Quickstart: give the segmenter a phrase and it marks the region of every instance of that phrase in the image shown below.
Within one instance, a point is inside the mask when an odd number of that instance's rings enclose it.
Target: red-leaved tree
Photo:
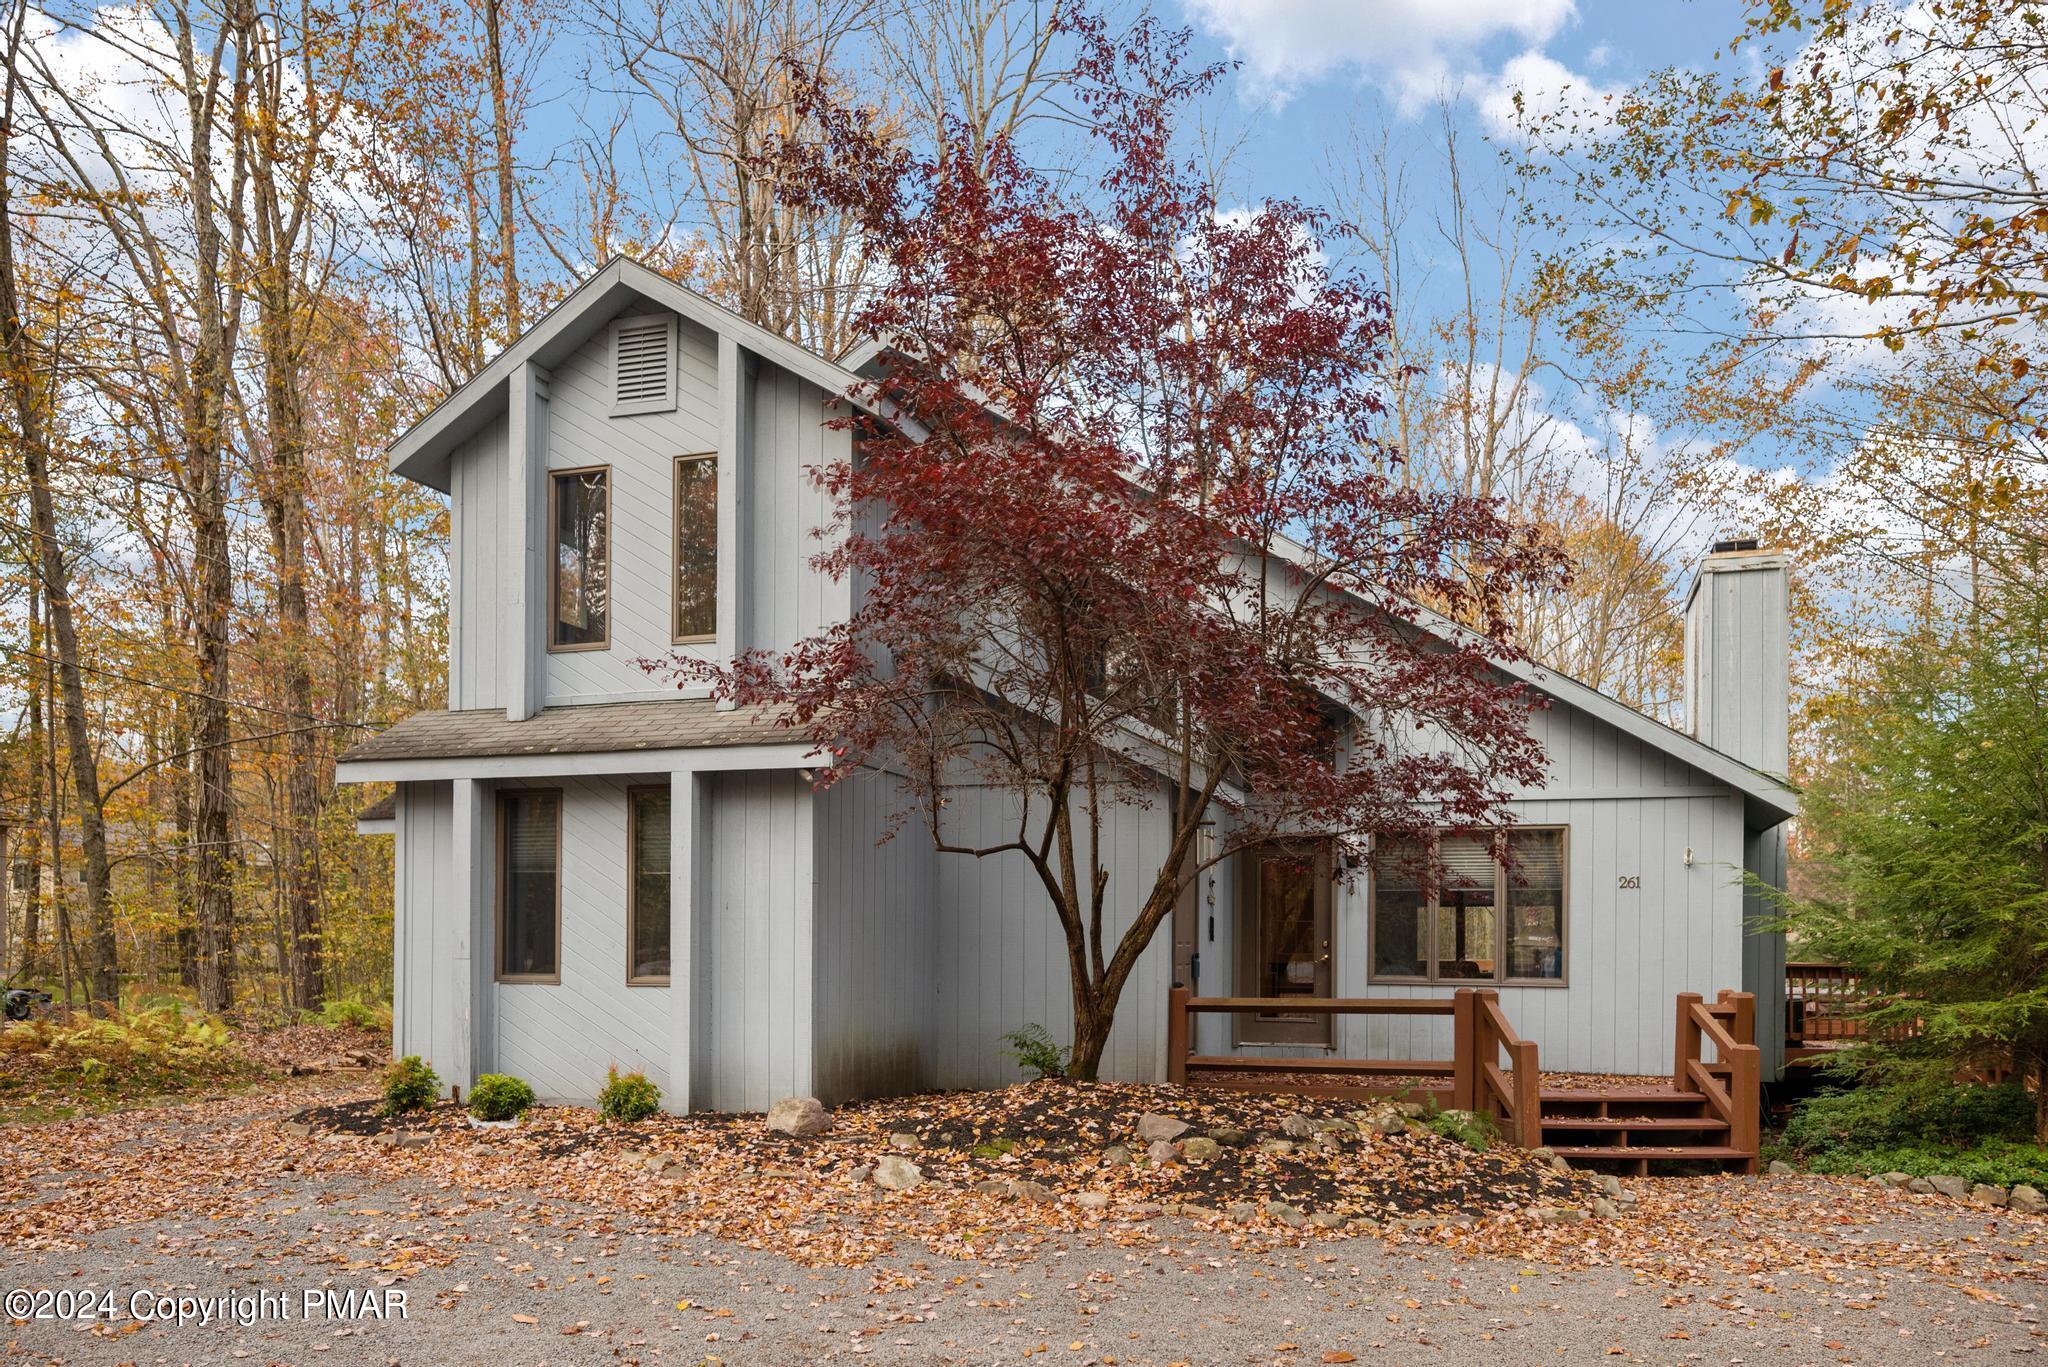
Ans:
[[[1072,1075],[1094,1077],[1129,975],[1183,891],[1206,866],[1273,838],[1314,834],[1362,856],[1370,839],[1503,825],[1508,790],[1541,779],[1542,753],[1526,727],[1531,698],[1494,668],[1512,649],[1499,608],[1506,591],[1558,576],[1556,554],[1488,502],[1400,489],[1375,473],[1384,302],[1365,282],[1324,269],[1321,215],[1289,202],[1232,213],[1172,147],[1175,115],[1220,74],[1187,65],[1184,37],[1145,23],[1118,37],[1086,17],[1071,27],[1099,175],[1075,189],[1057,186],[998,145],[979,168],[962,153],[924,160],[812,85],[822,141],[780,150],[776,172],[789,192],[857,218],[876,274],[856,331],[887,342],[849,408],[857,459],[814,472],[838,509],[818,564],[857,585],[854,614],[781,656],[750,652],[725,667],[677,665],[741,704],[772,703],[836,761],[822,781],[867,764],[903,775],[903,808],[945,853],[1027,861],[1064,933],[1072,988]],[[1153,808],[1167,833],[1157,866],[1111,865],[1104,833],[1115,807]],[[955,839],[946,808],[964,784],[1008,794],[1016,821],[993,843]],[[1420,628],[1421,603],[1482,628],[1453,640]]]

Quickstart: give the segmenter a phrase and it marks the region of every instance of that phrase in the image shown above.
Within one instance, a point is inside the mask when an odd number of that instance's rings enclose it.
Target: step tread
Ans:
[[[1621,1130],[1727,1130],[1728,1122],[1717,1117],[1665,1117],[1643,1118],[1557,1117],[1543,1116],[1542,1123],[1545,1128],[1598,1131]]]
[[[1713,1160],[1726,1159],[1749,1159],[1752,1155],[1735,1147],[1703,1145],[1693,1146],[1636,1146],[1632,1145],[1578,1146],[1553,1146],[1552,1152],[1567,1159],[1585,1157],[1607,1158]]]
[[[1683,1091],[1661,1088],[1620,1088],[1608,1090],[1557,1088],[1544,1088],[1539,1091],[1539,1099],[1543,1101],[1562,1101],[1584,1103],[1648,1102],[1693,1103],[1704,1101],[1704,1094],[1696,1091]]]

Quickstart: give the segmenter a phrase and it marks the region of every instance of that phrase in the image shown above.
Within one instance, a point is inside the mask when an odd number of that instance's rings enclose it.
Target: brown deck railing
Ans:
[[[1755,996],[1723,989],[1714,1003],[1706,1003],[1697,992],[1678,995],[1675,1061],[1673,1084],[1679,1091],[1697,1091],[1705,1097],[1708,1107],[1728,1125],[1729,1145],[1747,1155],[1753,1167],[1760,1151],[1761,1059],[1755,1040]],[[1711,1044],[1714,1058],[1705,1058],[1704,1047]]]
[[[1860,973],[1843,965],[1811,961],[1796,961],[1785,965],[1785,1039],[1788,1046],[1826,1046],[1861,1039],[1865,1030],[1858,1015],[1867,998]]]
[[[1541,1144],[1537,1045],[1516,1035],[1501,1009],[1496,990],[1464,988],[1450,998],[1304,999],[1300,998],[1196,997],[1182,986],[1169,993],[1168,1041],[1168,1079],[1185,1085],[1191,1068],[1202,1072],[1325,1074],[1348,1080],[1330,1090],[1370,1091],[1373,1077],[1445,1078],[1451,1107],[1491,1114],[1510,1141],[1528,1148]],[[1340,1016],[1449,1016],[1453,1023],[1453,1058],[1409,1061],[1192,1055],[1195,1017],[1201,1014],[1233,1014],[1248,1012]]]

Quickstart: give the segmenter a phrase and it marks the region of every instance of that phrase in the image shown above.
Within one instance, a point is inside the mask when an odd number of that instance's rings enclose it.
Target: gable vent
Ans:
[[[614,383],[613,416],[671,411],[676,408],[675,316],[666,314],[619,319],[614,330]]]

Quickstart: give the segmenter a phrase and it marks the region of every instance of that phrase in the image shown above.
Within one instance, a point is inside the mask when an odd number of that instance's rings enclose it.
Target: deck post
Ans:
[[[1691,1090],[1690,1063],[1701,1058],[1700,1031],[1692,1011],[1704,1001],[1700,993],[1688,992],[1677,995],[1673,1084],[1675,1089],[1681,1091]]]
[[[1756,1000],[1754,994],[1724,989],[1721,995],[1723,1000],[1732,1007],[1730,1031],[1739,1044],[1755,1045]]]
[[[1526,1148],[1536,1148],[1542,1145],[1542,1126],[1539,1095],[1540,1077],[1537,1054],[1538,1047],[1535,1041],[1523,1040],[1515,1046],[1514,1074],[1515,1104],[1514,1124],[1519,1146]]]
[[[1176,985],[1169,990],[1169,1018],[1167,1024],[1167,1081],[1173,1085],[1185,1085],[1187,1078],[1187,1060],[1190,1053],[1190,1015],[1188,1004],[1192,992],[1186,986]]]
[[[1479,1061],[1477,1042],[1477,1003],[1475,989],[1461,988],[1455,991],[1453,1018],[1453,1093],[1452,1108],[1470,1111],[1477,1109]]]

